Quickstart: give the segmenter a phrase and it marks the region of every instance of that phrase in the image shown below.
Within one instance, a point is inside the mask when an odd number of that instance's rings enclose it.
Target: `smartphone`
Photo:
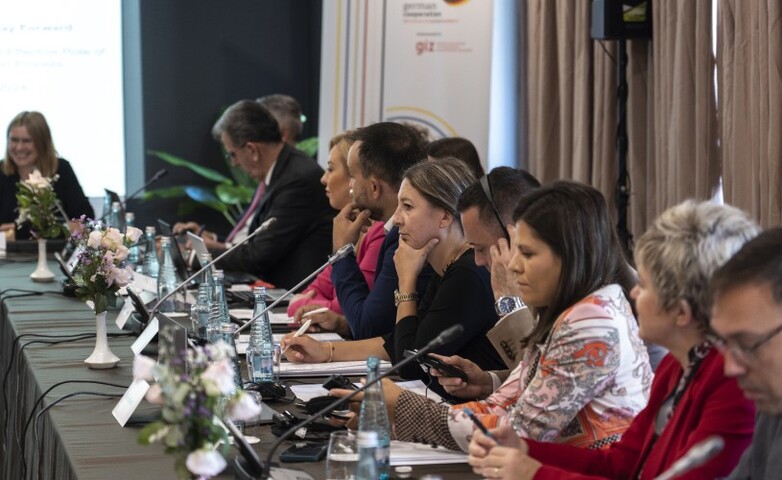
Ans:
[[[292,446],[280,454],[279,458],[281,462],[317,462],[322,460],[326,456],[328,445],[321,443],[300,443]]]
[[[465,372],[459,368],[445,363],[434,357],[429,354],[427,354],[417,359],[419,363],[428,367],[437,369],[442,372],[447,376],[459,378],[466,382],[469,380]],[[405,350],[404,355],[406,358],[417,354],[417,350]]]
[[[355,384],[345,377],[339,374],[332,374],[328,379],[323,385],[326,390],[330,390],[336,388],[340,389],[353,390],[357,390],[358,388]]]

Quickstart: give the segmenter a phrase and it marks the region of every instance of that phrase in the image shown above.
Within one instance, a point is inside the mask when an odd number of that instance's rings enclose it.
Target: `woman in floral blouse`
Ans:
[[[470,407],[486,427],[510,424],[519,436],[586,447],[599,448],[617,440],[640,410],[646,405],[652,374],[645,348],[638,335],[638,327],[627,298],[635,279],[622,254],[604,198],[597,190],[582,184],[556,182],[523,197],[514,215],[516,225],[514,254],[509,267],[515,275],[524,301],[539,312],[536,326],[527,338],[524,357],[502,386],[485,400],[453,406],[441,405],[385,382],[384,390],[396,437],[400,440],[439,444],[454,449],[467,449],[475,426],[462,409]]]
[[[603,451],[598,451],[520,439],[506,427],[493,431],[493,440],[477,431],[469,448],[470,461],[475,471],[489,478],[514,479],[650,479],[657,478],[697,444],[711,437],[721,437],[724,447],[709,460],[676,477],[680,479],[705,479],[720,478],[729,474],[752,439],[754,420],[754,405],[742,393],[735,378],[725,377],[722,355],[709,343],[709,280],[714,272],[759,231],[745,213],[733,207],[707,202],[698,203],[688,201],[665,211],[636,243],[635,256],[640,280],[632,293],[636,303],[642,339],[665,346],[670,351],[656,371],[648,406],[637,416],[620,441]]]

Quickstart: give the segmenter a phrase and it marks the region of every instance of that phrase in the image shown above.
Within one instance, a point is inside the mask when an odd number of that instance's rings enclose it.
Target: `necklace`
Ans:
[[[451,266],[464,254],[469,247],[468,243],[464,243],[458,247],[452,259],[448,262],[443,270],[443,276]]]

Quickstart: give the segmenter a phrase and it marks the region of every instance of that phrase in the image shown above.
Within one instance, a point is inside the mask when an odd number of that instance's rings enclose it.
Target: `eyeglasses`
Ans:
[[[231,152],[224,148],[223,146],[223,153],[225,160],[229,162],[229,163],[232,162],[236,155],[236,152]],[[245,142],[245,143],[238,147],[237,146],[237,150],[243,149],[247,144],[249,142]]]
[[[708,340],[722,353],[730,352],[733,357],[741,363],[745,365],[753,364],[757,359],[757,351],[764,345],[780,333],[782,333],[782,325],[779,325],[761,338],[750,345],[743,345],[733,339],[725,339],[713,332],[708,335]]]
[[[482,187],[484,193],[487,198],[495,216],[507,241],[510,245],[511,240],[506,226],[498,209],[493,199],[493,196],[488,173],[480,178],[480,183]]]

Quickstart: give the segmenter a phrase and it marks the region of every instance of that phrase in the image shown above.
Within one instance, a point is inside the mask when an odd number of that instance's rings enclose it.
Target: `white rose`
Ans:
[[[117,248],[115,254],[115,258],[120,262],[126,259],[129,254],[129,249],[123,245],[121,243]]]
[[[34,189],[48,189],[51,185],[48,178],[42,176],[40,172],[36,168],[29,176],[25,183]]]
[[[222,395],[231,395],[235,392],[234,375],[233,369],[228,359],[224,359],[210,365],[201,375],[202,380],[207,394],[211,396]]]
[[[250,420],[258,416],[261,412],[261,407],[255,400],[252,395],[240,390],[236,396],[229,402],[227,414],[229,418],[242,421]]]
[[[135,355],[133,363],[133,377],[135,380],[142,379],[149,381],[153,381],[153,375],[156,365],[156,361],[144,355]]]
[[[186,460],[186,468],[192,473],[204,477],[212,477],[217,475],[225,469],[227,465],[225,459],[217,452],[213,449],[203,448],[189,453]]]
[[[130,226],[126,228],[125,236],[128,240],[132,243],[130,244],[136,243],[143,233],[141,230],[135,227]]]
[[[123,245],[123,237],[117,228],[110,227],[105,233],[101,241],[101,246],[110,250],[114,251],[121,245]]]
[[[98,230],[93,230],[95,231],[90,232],[87,244],[89,248],[97,249],[101,245],[101,241],[103,236],[102,232]]]

